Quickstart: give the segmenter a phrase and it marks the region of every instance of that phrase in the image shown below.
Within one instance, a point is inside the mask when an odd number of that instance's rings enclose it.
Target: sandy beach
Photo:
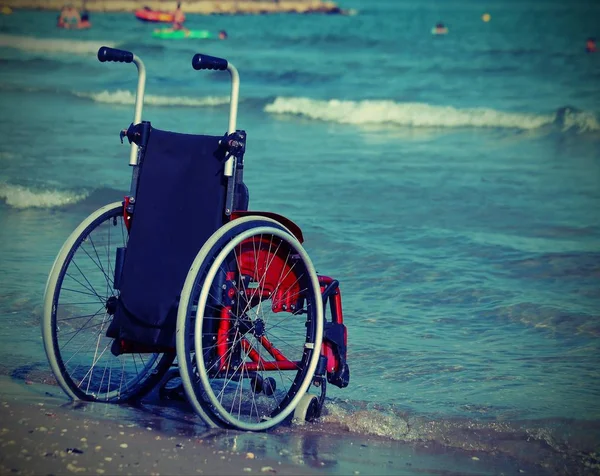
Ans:
[[[221,1],[205,0],[188,0],[181,3],[185,12],[205,15],[218,14],[258,14],[281,13],[327,13],[331,14],[346,13],[335,2],[319,0],[244,0],[240,1],[228,0]],[[73,4],[76,8],[85,9],[91,12],[131,12],[144,7],[148,7],[154,10],[172,11],[178,2],[171,0],[76,0],[69,2],[62,0],[5,0],[2,5],[16,9],[60,10],[67,3]]]
[[[222,432],[209,431],[204,427],[185,420],[180,424],[174,419],[164,421],[138,408],[67,402],[57,388],[39,384],[27,384],[2,377],[2,389],[0,421],[0,474],[63,474],[70,473],[93,474],[155,474],[315,474],[307,467],[262,456],[255,452],[232,448],[224,449],[214,443],[221,438],[230,438]]]

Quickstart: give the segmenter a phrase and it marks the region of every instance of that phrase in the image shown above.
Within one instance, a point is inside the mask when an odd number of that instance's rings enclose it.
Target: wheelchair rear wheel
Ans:
[[[280,223],[265,217],[249,216],[232,221],[215,232],[198,254],[189,272],[182,293],[177,322],[177,354],[185,391],[192,406],[211,425],[247,430],[266,430],[290,418],[291,414],[311,385],[320,354],[323,332],[323,307],[318,278],[308,255],[298,240]]]
[[[119,201],[99,209],[84,220],[65,242],[58,255],[49,276],[46,287],[42,325],[43,339],[47,356],[58,383],[72,399],[115,402],[138,398],[151,391],[173,363],[175,354],[151,354],[127,353],[116,356],[109,351],[114,340],[106,336],[106,330],[113,318],[115,304],[119,291],[114,288],[114,272],[117,248],[127,246],[128,232],[123,219],[123,205]]]

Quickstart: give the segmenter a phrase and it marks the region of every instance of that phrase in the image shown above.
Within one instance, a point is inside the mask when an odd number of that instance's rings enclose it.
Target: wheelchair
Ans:
[[[208,427],[260,431],[285,423],[307,421],[320,416],[328,383],[344,389],[349,383],[347,356],[347,330],[344,324],[339,281],[317,273],[303,245],[303,233],[294,222],[276,213],[248,210],[249,193],[243,179],[246,132],[236,129],[239,83],[238,70],[225,59],[197,53],[191,62],[194,70],[228,71],[231,81],[228,131],[221,136],[183,134],[155,129],[149,121],[141,121],[146,72],[143,61],[131,52],[102,46],[97,53],[100,62],[135,63],[138,73],[134,120],[119,136],[130,141],[131,187],[124,199],[104,206],[91,214],[70,235],[56,257],[46,284],[42,323],[43,346],[58,384],[71,399],[114,403],[138,401],[175,375],[181,381],[182,394]]]

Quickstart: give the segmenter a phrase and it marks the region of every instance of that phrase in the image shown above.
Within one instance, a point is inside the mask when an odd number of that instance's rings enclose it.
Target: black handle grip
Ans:
[[[205,69],[214,70],[220,70],[222,71],[227,70],[228,64],[227,59],[218,58],[203,54],[195,54],[192,60],[192,65],[195,70],[201,70]]]
[[[103,46],[98,51],[97,57],[100,62],[104,62],[109,61],[131,63],[133,60],[134,54],[128,51],[121,50]]]

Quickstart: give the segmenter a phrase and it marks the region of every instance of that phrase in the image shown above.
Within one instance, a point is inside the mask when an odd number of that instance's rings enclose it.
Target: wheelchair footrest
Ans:
[[[346,361],[346,353],[347,332],[346,328],[343,324],[334,322],[329,322],[325,324],[325,329],[322,349],[322,353],[326,360],[326,365],[327,381],[341,389],[349,385],[349,368]]]
[[[340,367],[337,371],[327,374],[327,378],[328,382],[340,388],[344,388],[349,385],[350,377],[350,373],[348,364],[344,361],[340,366]]]
[[[327,381],[333,385],[342,388],[348,386],[350,378],[349,368],[346,360],[347,352],[347,329],[343,322],[343,315],[341,299],[341,292],[339,288],[339,282],[331,277],[320,275],[319,279],[324,307],[329,307],[331,315],[331,321],[326,321],[324,325],[324,334],[318,375],[322,376],[326,373]]]

